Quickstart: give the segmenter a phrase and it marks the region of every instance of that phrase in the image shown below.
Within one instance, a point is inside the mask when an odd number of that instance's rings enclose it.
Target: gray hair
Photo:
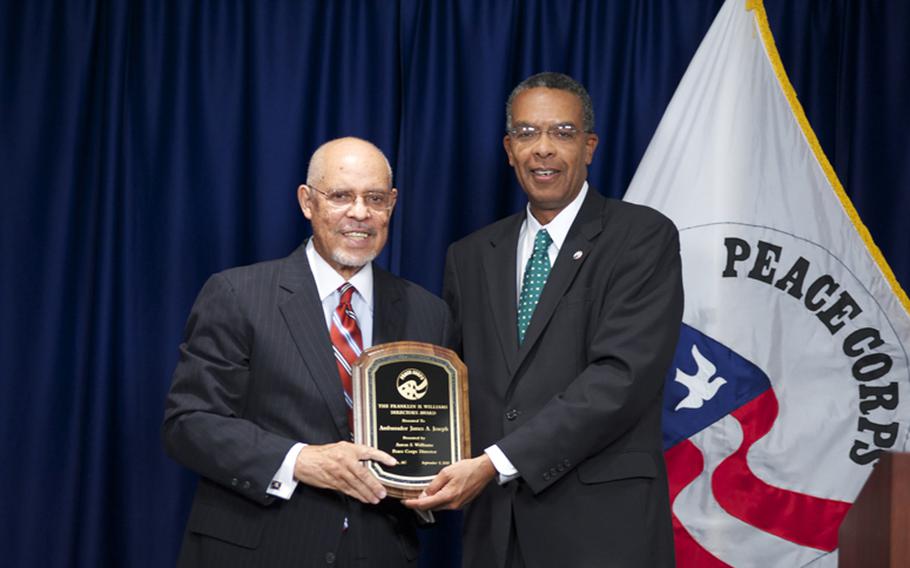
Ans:
[[[555,72],[542,72],[526,78],[513,89],[506,102],[506,131],[510,130],[512,126],[512,107],[514,99],[522,92],[536,88],[545,88],[566,91],[578,97],[582,105],[583,113],[583,131],[592,132],[594,128],[594,117],[593,104],[590,96],[583,85],[567,75]]]

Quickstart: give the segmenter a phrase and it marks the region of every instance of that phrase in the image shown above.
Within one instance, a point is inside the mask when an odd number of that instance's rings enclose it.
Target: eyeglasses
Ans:
[[[582,132],[578,128],[571,124],[560,124],[544,129],[531,125],[522,125],[506,130],[511,139],[519,143],[528,143],[535,142],[540,139],[542,133],[546,132],[550,139],[560,143],[567,143],[574,142]]]
[[[308,183],[307,186],[322,195],[331,207],[339,210],[346,209],[354,205],[358,197],[356,192],[349,190],[335,190],[323,191]],[[386,213],[391,209],[393,202],[393,196],[391,191],[368,191],[359,196],[363,199],[364,205],[371,210],[378,213]]]

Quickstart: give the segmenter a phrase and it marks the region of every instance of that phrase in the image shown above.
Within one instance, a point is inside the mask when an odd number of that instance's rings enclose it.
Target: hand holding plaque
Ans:
[[[443,468],[470,455],[467,368],[453,351],[426,343],[404,341],[384,344],[365,350],[353,365],[354,423],[355,442],[380,449],[398,459],[398,465],[391,467],[372,461],[367,466],[385,487],[389,495],[402,499],[417,497]]]

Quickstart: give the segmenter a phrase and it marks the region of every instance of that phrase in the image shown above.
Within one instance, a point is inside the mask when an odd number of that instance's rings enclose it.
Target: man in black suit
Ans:
[[[298,201],[313,230],[313,237],[287,258],[224,271],[211,277],[200,292],[190,314],[168,398],[163,430],[166,449],[173,458],[201,476],[186,529],[179,566],[365,566],[415,566],[417,550],[414,513],[390,498],[362,463],[369,459],[393,466],[396,460],[385,452],[350,443],[349,382],[346,367],[362,348],[390,341],[414,340],[447,345],[450,322],[446,304],[421,288],[371,264],[386,242],[389,220],[396,201],[389,164],[379,149],[364,140],[345,138],[325,143],[312,156],[306,183],[298,188]]]
[[[587,169],[598,143],[590,98],[582,86],[564,74],[544,73],[528,78],[514,89],[507,104],[506,154],[528,198],[528,209],[491,225],[450,246],[447,256],[444,293],[460,333],[461,351],[469,369],[473,457],[442,470],[422,498],[405,502],[417,509],[458,508],[465,504],[464,567],[575,566],[659,567],[673,565],[672,530],[660,424],[664,378],[677,340],[682,312],[682,291],[677,230],[668,219],[648,208],[604,198],[587,185]]]

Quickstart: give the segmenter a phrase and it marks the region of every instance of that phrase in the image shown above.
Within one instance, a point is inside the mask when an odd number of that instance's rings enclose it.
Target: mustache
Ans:
[[[368,225],[362,224],[355,223],[343,226],[338,229],[338,232],[342,233],[353,232],[362,232],[367,234],[371,236],[375,235],[377,232],[375,228]]]

